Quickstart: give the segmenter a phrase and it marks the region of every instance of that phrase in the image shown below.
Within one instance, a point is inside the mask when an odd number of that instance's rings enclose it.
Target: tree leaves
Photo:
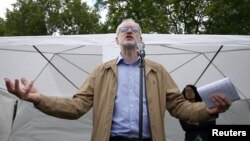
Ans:
[[[249,12],[250,6],[250,0],[157,0],[140,0],[136,1],[114,0],[105,1],[103,0],[97,0],[95,5],[93,7],[89,7],[86,3],[79,0],[18,0],[14,5],[13,11],[7,10],[6,20],[0,18],[0,35],[3,36],[38,35],[51,35],[54,33],[59,33],[64,35],[85,34],[108,33],[114,33],[119,23],[126,18],[131,18],[140,24],[143,33],[185,34],[250,34],[250,16]],[[104,9],[108,10],[105,23],[101,23],[99,13]]]
[[[6,27],[5,25],[6,30],[5,35],[19,36],[20,35],[50,35],[56,32],[66,35],[71,34],[71,35],[76,34],[89,34],[98,33],[100,30],[99,16],[97,10],[89,8],[86,3],[82,2],[79,0],[48,0],[50,1],[44,0],[18,0],[14,5],[13,11],[7,11],[6,20]]]

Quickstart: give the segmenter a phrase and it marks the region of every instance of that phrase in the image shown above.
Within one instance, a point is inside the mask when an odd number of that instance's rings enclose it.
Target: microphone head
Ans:
[[[138,41],[140,42],[137,42],[137,49],[140,50],[144,50],[145,46],[145,45],[142,41]]]

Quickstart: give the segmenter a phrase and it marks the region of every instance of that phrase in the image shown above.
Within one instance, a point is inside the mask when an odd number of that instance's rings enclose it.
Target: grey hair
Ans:
[[[119,30],[123,23],[126,22],[131,21],[129,22],[134,22],[139,28],[139,32],[141,35],[141,28],[139,24],[132,19],[126,19],[122,21],[118,26],[116,30],[116,34],[118,37]]]

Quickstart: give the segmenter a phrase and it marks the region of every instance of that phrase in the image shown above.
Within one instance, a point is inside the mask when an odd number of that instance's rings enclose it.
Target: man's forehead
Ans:
[[[124,26],[137,26],[139,25],[132,21],[124,21],[121,26],[123,27]]]

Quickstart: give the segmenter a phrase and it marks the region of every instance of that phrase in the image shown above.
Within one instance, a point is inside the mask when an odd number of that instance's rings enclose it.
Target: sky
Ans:
[[[11,10],[12,10],[12,5],[10,5],[16,2],[16,0],[0,0],[0,17],[5,19],[6,10],[7,8]],[[103,23],[105,20],[105,16],[107,12],[108,11],[104,11],[100,13],[101,17],[102,17],[101,20]],[[96,0],[84,0],[82,1],[86,1],[89,6],[93,6]]]
[[[8,8],[8,9],[12,10],[12,5],[10,5],[16,2],[16,0],[0,0],[0,16],[1,18],[5,18],[6,9]]]

